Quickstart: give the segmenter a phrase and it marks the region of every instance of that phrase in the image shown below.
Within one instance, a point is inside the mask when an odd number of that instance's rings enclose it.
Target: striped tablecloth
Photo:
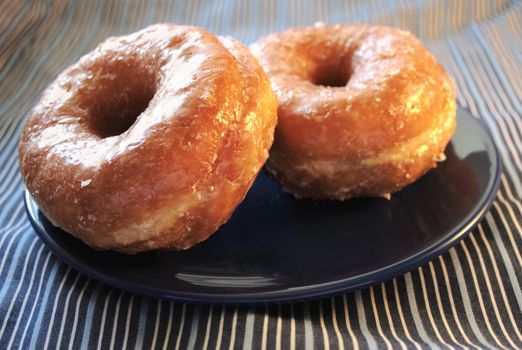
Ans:
[[[522,2],[505,0],[483,1],[461,0],[401,1],[303,0],[250,2],[237,0],[209,1],[36,1],[2,0],[0,4],[0,348],[46,349],[51,348],[277,348],[522,348],[522,118]],[[302,303],[247,306],[192,305],[148,298],[118,290],[92,280],[61,263],[38,239],[25,216],[22,200],[23,189],[17,165],[17,142],[25,117],[46,85],[61,71],[108,36],[129,33],[155,22],[169,22],[198,25],[220,35],[231,35],[249,44],[262,35],[289,27],[312,24],[317,21],[328,23],[349,22],[379,23],[409,30],[421,38],[456,80],[459,104],[487,122],[500,150],[505,169],[499,192],[491,210],[477,228],[455,248],[424,266],[391,281],[354,293]]]

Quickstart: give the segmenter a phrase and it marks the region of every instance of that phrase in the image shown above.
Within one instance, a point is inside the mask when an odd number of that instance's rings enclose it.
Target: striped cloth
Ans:
[[[522,63],[522,2],[503,0],[482,1],[414,0],[365,1],[339,0],[304,1],[300,0],[251,2],[237,0],[207,1],[38,1],[2,0],[0,8],[0,348],[138,348],[263,348],[432,348],[436,349],[487,348],[522,348]],[[505,169],[497,199],[481,224],[454,249],[414,271],[388,282],[350,294],[301,303],[241,306],[195,305],[148,298],[115,289],[90,279],[58,261],[36,236],[25,216],[22,197],[23,189],[17,166],[17,142],[25,117],[47,84],[61,71],[108,36],[130,33],[156,21],[198,25],[220,35],[231,35],[249,44],[262,35],[292,26],[308,25],[317,21],[329,23],[348,22],[380,23],[409,30],[421,38],[456,80],[459,104],[487,123],[500,150]]]

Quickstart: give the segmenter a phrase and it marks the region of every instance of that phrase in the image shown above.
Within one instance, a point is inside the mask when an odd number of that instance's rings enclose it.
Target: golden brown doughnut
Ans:
[[[165,24],[151,26],[130,36],[110,38],[65,71],[48,87],[27,121],[19,146],[20,167],[26,186],[42,211],[52,223],[98,249],[109,249],[132,253],[158,248],[172,248],[185,249],[205,239],[226,221],[243,198],[266,159],[273,140],[277,103],[268,79],[256,60],[246,48],[233,39],[216,37],[200,28]]]
[[[409,33],[391,28],[361,25],[317,25],[312,27],[293,29],[264,37],[251,47],[270,79],[279,103],[275,139],[266,168],[289,191],[300,197],[339,199],[361,196],[376,196],[387,197],[418,178],[444,158],[443,152],[455,129],[456,103],[454,85],[443,69],[419,41]]]

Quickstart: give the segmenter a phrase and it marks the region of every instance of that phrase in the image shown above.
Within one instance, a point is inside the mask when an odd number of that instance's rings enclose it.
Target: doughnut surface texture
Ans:
[[[53,224],[67,231],[97,249],[109,249],[130,253],[160,248],[186,249],[205,239],[227,220],[235,208],[243,199],[267,157],[272,143],[277,111],[277,102],[266,75],[248,49],[231,38],[219,38],[199,28],[158,23],[128,36],[110,38],[65,71],[48,87],[28,118],[19,146],[20,167],[26,186],[42,211]]]
[[[352,197],[369,196],[387,197],[417,179],[444,158],[443,152],[455,129],[456,99],[453,83],[433,57],[417,39],[408,33],[393,28],[359,25],[343,25],[329,26],[320,24],[312,27],[293,29],[264,37],[252,46],[251,50],[258,59],[268,75],[279,102],[275,139],[266,168],[287,190],[299,197],[330,199],[347,199]]]

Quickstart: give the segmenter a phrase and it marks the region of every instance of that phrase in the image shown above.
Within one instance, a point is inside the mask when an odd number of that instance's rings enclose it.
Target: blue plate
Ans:
[[[186,251],[157,251],[128,256],[117,253],[94,251],[80,241],[54,226],[39,212],[36,204],[27,192],[25,198],[27,213],[36,231],[52,251],[67,264],[93,278],[123,289],[151,296],[195,302],[243,303],[302,299],[349,291],[375,284],[414,269],[441,254],[465,237],[484,215],[493,201],[500,180],[501,164],[498,153],[487,130],[466,111],[459,109],[458,114],[458,129],[446,151],[447,160],[416,182],[393,196],[391,201],[380,199],[357,199],[341,202],[298,200],[281,191],[280,187],[261,173],[245,200],[237,209],[230,220],[208,240]]]

